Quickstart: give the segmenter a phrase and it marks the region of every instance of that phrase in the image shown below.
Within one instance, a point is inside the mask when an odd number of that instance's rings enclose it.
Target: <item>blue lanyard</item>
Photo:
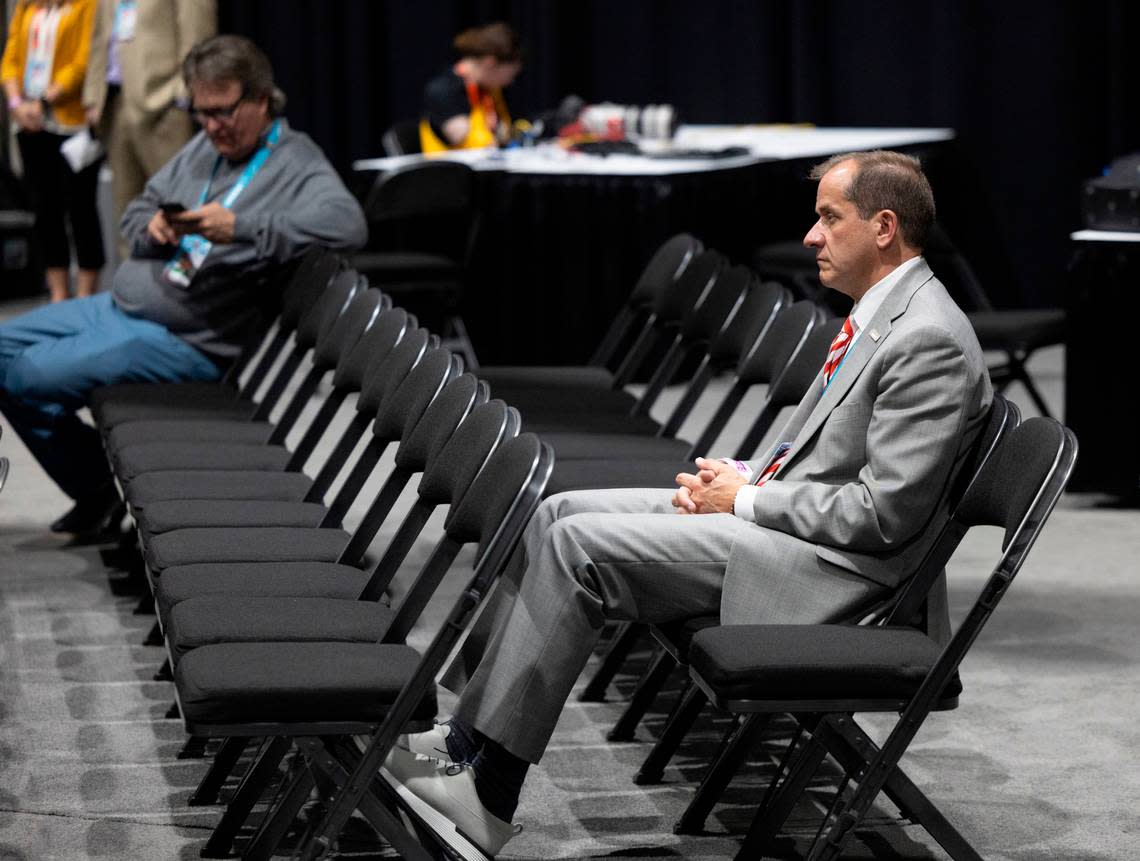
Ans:
[[[221,205],[229,210],[234,202],[262,167],[280,138],[281,126],[280,120],[275,120],[263,144],[249,161],[239,178],[221,200]],[[219,155],[216,160],[210,178],[203,189],[198,202],[199,207],[205,204],[209,195],[212,184],[224,158]]]

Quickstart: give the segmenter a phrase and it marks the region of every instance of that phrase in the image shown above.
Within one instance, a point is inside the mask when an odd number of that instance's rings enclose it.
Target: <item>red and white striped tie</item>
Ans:
[[[759,487],[766,483],[778,470],[792,448],[790,442],[783,442],[778,447],[771,460],[755,481],[754,484]]]
[[[829,352],[823,368],[823,380],[825,388],[829,383],[832,377],[841,363],[853,338],[854,328],[852,319],[849,315],[842,328],[830,345]]]

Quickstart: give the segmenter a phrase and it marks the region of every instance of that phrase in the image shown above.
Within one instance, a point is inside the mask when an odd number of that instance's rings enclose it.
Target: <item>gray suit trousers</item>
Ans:
[[[731,514],[679,515],[671,507],[672,490],[623,489],[563,493],[546,500],[536,513],[514,558],[442,681],[460,695],[455,714],[517,756],[536,764],[540,759],[571,691],[608,619],[658,623],[721,612],[721,588],[728,557],[737,540],[771,548],[762,555],[780,563],[755,570],[769,598],[752,623],[815,623],[843,618],[885,590],[881,586],[819,559],[810,543],[745,522]]]

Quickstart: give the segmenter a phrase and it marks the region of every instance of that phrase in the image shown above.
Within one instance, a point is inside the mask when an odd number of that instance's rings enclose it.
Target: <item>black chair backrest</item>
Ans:
[[[721,272],[700,303],[683,316],[680,334],[688,342],[709,342],[722,331],[741,306],[758,280],[750,268],[738,265]]]
[[[308,349],[314,346],[321,334],[333,325],[359,289],[359,276],[354,271],[344,271],[338,273],[318,299],[302,316],[298,324],[295,335],[295,346]]]
[[[436,347],[427,350],[403,380],[381,401],[373,423],[374,437],[399,441],[407,427],[416,423],[453,374],[459,372],[460,358],[444,348]]]
[[[664,242],[654,253],[643,269],[627,301],[627,305],[635,309],[649,307],[658,295],[671,283],[677,280],[695,256],[704,250],[700,240],[688,234],[682,233],[674,236]]]
[[[470,373],[464,373],[452,379],[414,422],[410,415],[395,456],[397,466],[414,471],[421,471],[434,460],[458,425],[463,421],[473,409],[489,399],[489,386]]]
[[[813,329],[819,324],[820,312],[812,302],[801,301],[779,308],[775,318],[766,328],[763,335],[738,362],[734,380],[704,429],[688,451],[690,456],[704,455],[709,452],[748,391],[754,384],[772,384],[803,347]],[[774,404],[768,407],[766,398],[765,405],[759,411],[744,441],[736,450],[734,456],[746,459],[752,455],[758,433],[761,437],[779,413],[779,407]]]
[[[439,216],[446,213],[465,212],[473,208],[475,197],[475,173],[469,166],[457,162],[433,161],[400,167],[378,176],[365,202],[364,209],[369,221],[378,222]]]
[[[760,281],[746,296],[734,315],[710,344],[709,352],[713,362],[720,368],[735,366],[742,356],[765,335],[781,308],[792,303],[788,289],[774,281]]]
[[[1020,416],[1017,406],[999,394],[995,394],[985,423],[949,481],[946,491],[946,509],[951,515],[915,570],[888,605],[889,613],[885,614],[885,624],[908,624],[918,617],[924,601],[968,530],[969,526],[961,517],[959,509],[973,486],[983,474],[983,469],[1008,435],[1019,424]]]
[[[659,292],[652,306],[659,325],[679,322],[686,315],[701,304],[714,286],[717,280],[728,268],[728,260],[716,250],[705,250],[694,257],[676,279],[668,283],[663,290]]]
[[[383,301],[383,294],[376,287],[357,291],[345,309],[324,332],[320,333],[314,346],[312,361],[314,366],[326,370],[331,369],[346,358],[378,315]]]
[[[0,457],[0,490],[2,490],[7,480],[10,468],[9,461],[6,457]]]
[[[610,364],[623,344],[629,337],[635,326],[657,299],[658,295],[685,270],[693,258],[703,250],[703,244],[697,239],[687,234],[679,234],[665,241],[654,253],[645,266],[627,300],[617,314],[589,360],[590,365],[605,366]]]
[[[402,308],[390,308],[379,311],[375,320],[343,359],[337,364],[333,379],[333,388],[341,388],[353,391],[359,391],[363,385],[367,369],[372,365],[381,361],[400,340],[409,327],[409,315]]]
[[[338,255],[320,246],[312,246],[306,251],[283,294],[280,325],[290,331],[295,329],[304,313],[317,301],[341,269],[341,261]]]
[[[366,378],[356,404],[356,410],[373,418],[384,400],[400,383],[425,352],[432,337],[429,332],[421,327],[406,333],[400,341],[387,355],[375,362],[366,372]]]
[[[417,498],[384,552],[370,573],[368,581],[360,596],[362,600],[377,600],[383,595],[435,508],[443,504],[453,505],[461,499],[496,447],[518,433],[520,422],[517,412],[497,399],[476,406],[454,430],[434,458],[426,463],[417,490]],[[407,625],[414,622],[434,587],[421,580],[413,586],[399,612]],[[457,551],[458,547],[446,533],[436,546],[436,553]],[[395,622],[385,636],[386,640],[401,641],[408,631]],[[436,570],[441,577],[447,566],[437,561]],[[369,520],[376,505],[375,501],[363,520]],[[380,501],[386,493],[383,488],[376,498]],[[410,593],[418,590],[419,598]]]
[[[768,399],[783,406],[793,406],[802,399],[825,364],[832,342],[844,324],[844,318],[833,317],[818,323],[807,336],[801,345],[769,387]]]
[[[386,156],[395,156],[420,153],[422,150],[419,132],[419,120],[409,119],[395,122],[382,134],[381,142]]]

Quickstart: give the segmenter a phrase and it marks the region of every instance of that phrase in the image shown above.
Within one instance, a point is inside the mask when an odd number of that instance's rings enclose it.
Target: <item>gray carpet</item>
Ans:
[[[1100,509],[1092,497],[1066,498],[1009,596],[964,665],[965,693],[958,711],[931,717],[904,762],[909,773],[988,859],[1131,859],[1139,844],[1140,769],[1134,760],[1140,737],[1133,716],[1140,704],[1140,577],[1140,520],[1135,512]],[[171,685],[151,679],[163,655],[159,648],[139,645],[152,619],[132,614],[137,598],[117,594],[123,578],[102,568],[96,548],[69,547],[45,527],[67,504],[8,431],[0,450],[14,461],[10,484],[0,495],[0,859],[195,859],[219,813],[216,808],[187,808],[185,801],[205,767],[201,761],[175,759],[184,737],[180,722],[163,717],[171,700]],[[660,787],[636,787],[630,778],[664,720],[663,701],[630,744],[610,744],[604,738],[640,668],[631,664],[602,704],[569,704],[546,758],[528,778],[518,818],[526,830],[508,845],[504,858],[732,858],[780,749],[778,733],[766,742],[709,820],[707,837],[677,837],[671,829],[726,725],[722,718],[703,725],[684,748]],[[877,808],[849,852],[852,858],[923,859],[944,857],[928,836],[885,803]],[[962,613],[998,553],[999,534],[985,531],[968,536],[951,569],[952,601]],[[811,840],[820,807],[797,808],[784,846],[792,858]],[[1034,364],[1053,404],[1060,404],[1061,356],[1054,350]],[[344,857],[376,857],[384,852],[359,839],[344,844]],[[821,779],[812,798],[826,805],[830,781]],[[866,721],[881,733],[883,720]]]

